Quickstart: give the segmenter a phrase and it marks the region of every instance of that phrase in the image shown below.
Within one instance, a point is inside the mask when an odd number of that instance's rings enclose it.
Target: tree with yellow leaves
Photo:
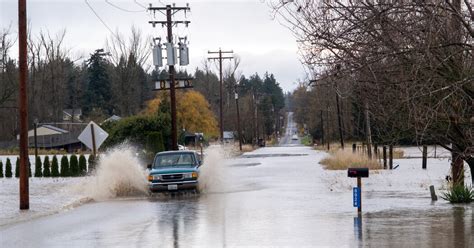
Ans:
[[[218,130],[216,118],[212,111],[210,109],[210,105],[202,94],[193,90],[188,90],[184,92],[177,92],[177,114],[178,128],[184,129],[188,132],[196,132],[203,133],[207,136],[212,138],[218,136]],[[169,97],[168,93],[162,92],[157,94],[155,98],[147,102],[147,107],[142,113],[146,115],[151,115],[157,113],[159,106],[162,102],[166,103],[168,101],[163,101],[164,97]]]

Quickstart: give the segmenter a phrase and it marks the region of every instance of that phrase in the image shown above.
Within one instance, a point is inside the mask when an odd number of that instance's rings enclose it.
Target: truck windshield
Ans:
[[[154,163],[153,168],[164,167],[190,167],[194,165],[194,159],[192,154],[188,153],[182,153],[178,154],[168,154],[158,155],[155,160]]]

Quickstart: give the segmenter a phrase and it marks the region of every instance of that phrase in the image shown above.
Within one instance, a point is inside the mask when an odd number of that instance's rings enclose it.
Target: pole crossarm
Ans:
[[[210,57],[212,58],[208,58],[208,60],[218,60],[223,59],[221,60],[228,59],[234,59],[234,57]]]
[[[176,87],[176,72],[173,63],[168,64],[169,68],[169,81],[158,81],[159,86],[155,90],[161,89],[159,90],[169,89],[170,91],[171,124],[171,135],[172,141],[171,150],[178,150],[177,127],[177,119],[176,96],[176,89],[185,88],[189,88],[191,84],[189,79],[182,87]],[[161,24],[163,27],[166,26],[167,32],[167,42],[173,46],[173,32],[172,30],[173,26],[180,24],[185,24],[186,26],[191,22],[186,20],[180,21],[172,20],[172,18],[177,12],[182,11],[186,12],[191,10],[188,4],[184,7],[177,7],[173,4],[160,7],[154,7],[150,4],[148,10],[154,13],[158,11],[163,14],[167,19],[163,21],[148,21],[154,28],[157,24]],[[182,80],[177,82],[184,81]]]

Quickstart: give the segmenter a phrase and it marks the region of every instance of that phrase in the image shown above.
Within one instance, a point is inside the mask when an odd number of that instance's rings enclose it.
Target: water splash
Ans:
[[[134,148],[125,144],[123,144],[110,150],[106,153],[101,155],[99,159],[96,172],[90,177],[86,178],[82,185],[80,187],[85,195],[95,200],[105,200],[118,197],[131,196],[145,196],[148,194],[147,183],[147,174],[145,170],[141,165],[142,164],[136,156]]]
[[[233,152],[232,148],[224,147],[219,145],[209,146],[209,147],[205,149],[204,154],[204,161],[203,165],[200,169],[199,187],[200,193],[217,193],[226,192],[227,188],[230,184],[231,177],[228,174],[228,167],[224,159],[232,157]]]

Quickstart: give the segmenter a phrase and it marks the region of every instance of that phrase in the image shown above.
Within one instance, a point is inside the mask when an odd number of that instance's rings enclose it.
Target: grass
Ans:
[[[330,155],[319,162],[325,167],[323,168],[330,170],[343,170],[347,169],[351,167],[362,168],[368,168],[372,170],[384,169],[377,160],[369,159],[365,156],[357,153],[352,153],[351,150],[346,149],[344,150],[330,151]]]
[[[446,200],[452,203],[469,203],[474,201],[474,190],[470,187],[463,185],[455,185],[450,188],[448,192],[444,193],[441,197],[445,200]]]
[[[306,146],[311,146],[312,144],[312,137],[309,135],[305,135],[307,136],[303,136],[301,139],[301,143]]]
[[[404,151],[400,149],[394,148],[393,151],[393,159],[400,159],[404,157]],[[334,153],[341,149],[341,146],[339,142],[334,142],[330,143],[330,148],[329,153]],[[360,142],[356,142],[346,141],[345,143],[345,147],[346,151],[347,149],[352,151],[352,143],[356,143],[358,147],[362,144]],[[327,151],[327,144],[319,144],[318,146],[314,146],[316,150]],[[380,145],[378,148],[378,155],[381,159],[383,155],[383,149]],[[362,150],[359,150],[356,152],[361,153],[367,153],[366,149]],[[389,155],[389,150],[387,145],[387,160]]]

